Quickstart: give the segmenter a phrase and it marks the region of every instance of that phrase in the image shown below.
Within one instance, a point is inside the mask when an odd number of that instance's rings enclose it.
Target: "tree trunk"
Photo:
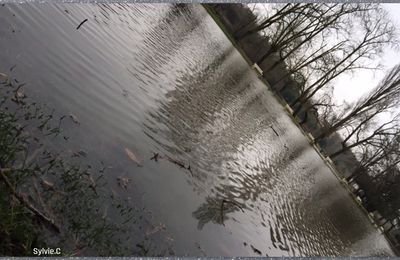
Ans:
[[[329,155],[331,158],[334,158],[339,155],[346,151],[350,150],[350,148],[346,146],[343,146],[342,149],[339,150]]]
[[[308,117],[308,113],[309,112],[305,111],[304,119],[300,122],[301,125],[307,122]]]

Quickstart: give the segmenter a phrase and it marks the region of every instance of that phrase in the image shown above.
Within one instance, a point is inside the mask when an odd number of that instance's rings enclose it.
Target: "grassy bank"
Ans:
[[[25,207],[12,201],[13,198],[10,196],[10,192],[6,186],[2,183],[0,183],[0,220],[1,218],[0,227],[0,256],[23,256],[32,255],[33,249],[34,247],[40,248],[46,245],[41,241],[39,236],[40,232],[36,222],[34,220],[32,213],[28,211]]]
[[[53,109],[38,104],[27,97],[24,90],[25,85],[1,72],[0,85],[0,256],[35,256],[35,249],[47,248],[60,249],[58,254],[45,254],[40,256],[120,256],[171,255],[171,247],[163,230],[149,238],[143,230],[152,230],[155,226],[147,219],[153,219],[145,207],[134,205],[109,189],[104,176],[109,173],[108,168],[103,162],[89,164],[85,153],[68,151],[64,148],[71,139],[63,133],[62,124],[67,120],[74,124],[73,120],[70,116],[56,115]],[[62,147],[56,151],[53,147]]]

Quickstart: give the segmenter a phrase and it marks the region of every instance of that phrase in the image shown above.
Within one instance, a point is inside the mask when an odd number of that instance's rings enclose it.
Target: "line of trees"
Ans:
[[[283,4],[254,5],[252,8],[259,18],[239,28],[233,35],[239,41],[254,34],[261,34],[268,37],[268,47],[255,61],[264,68],[264,74],[275,73],[277,68],[284,66],[285,70],[274,84],[280,92],[288,86],[287,81],[294,81],[298,87],[295,98],[289,102],[293,110],[293,115],[305,114],[302,124],[307,120],[307,111],[317,110],[322,127],[320,133],[314,140],[319,143],[328,140],[335,133],[341,133],[341,148],[328,154],[333,158],[352,152],[359,161],[349,179],[356,180],[361,176],[368,176],[376,189],[386,196],[395,196],[393,188],[400,175],[399,165],[400,161],[400,64],[390,70],[378,86],[352,104],[339,107],[335,105],[332,99],[332,90],[336,80],[343,75],[365,70],[375,71],[381,69],[379,59],[387,48],[398,47],[397,30],[386,10],[378,3],[338,3],[334,4],[322,3],[290,3]],[[391,201],[397,202],[391,211],[400,207],[400,195]]]

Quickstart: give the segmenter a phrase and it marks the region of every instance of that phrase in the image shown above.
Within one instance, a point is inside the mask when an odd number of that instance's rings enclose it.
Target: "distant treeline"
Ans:
[[[342,18],[340,11],[357,14],[365,25],[363,39],[352,46],[346,46],[346,38],[325,51],[322,46],[312,54],[298,55],[295,66],[288,58],[301,43],[296,46],[288,41],[284,44],[290,45],[290,48],[283,45],[282,39],[277,39],[280,35],[273,35],[263,32],[263,29],[278,21],[279,17],[284,17],[291,12],[295,14],[285,24],[295,23],[296,19],[301,22],[299,12],[316,12],[310,4],[284,4],[268,17],[261,19],[245,4],[206,4],[208,11],[222,23],[223,30],[228,34],[235,44],[251,63],[256,63],[264,72],[262,76],[274,92],[290,105],[294,115],[303,129],[313,135],[323,154],[331,156],[336,167],[352,186],[356,195],[360,197],[365,208],[370,212],[375,212],[376,220],[383,225],[393,242],[397,236],[393,231],[400,212],[400,198],[395,191],[400,181],[400,176],[397,164],[400,161],[397,150],[400,131],[390,129],[388,124],[373,124],[376,115],[397,106],[398,102],[393,99],[399,95],[399,67],[394,68],[382,83],[371,94],[357,102],[353,108],[349,108],[328,123],[322,117],[332,117],[334,105],[332,106],[331,95],[325,100],[315,102],[315,98],[310,99],[322,86],[331,84],[331,81],[347,69],[350,71],[361,68],[368,69],[363,63],[356,63],[363,59],[373,60],[382,53],[382,45],[394,43],[394,29],[391,24],[382,18],[386,14],[372,4],[348,6],[340,5],[324,6],[324,15],[335,8],[339,8],[339,14],[331,15],[332,20]],[[320,67],[314,66],[309,74],[326,73],[320,78],[305,87],[304,78],[310,79],[309,75],[304,76],[299,70],[317,60],[321,60]],[[293,38],[293,41],[302,41],[304,37],[311,39],[317,34],[302,28],[303,38]],[[292,28],[288,26],[276,32],[289,35]],[[316,105],[330,107],[323,116]],[[342,137],[337,131],[346,128],[349,132],[348,136]],[[372,18],[361,15],[369,11],[374,12],[378,10]],[[342,51],[344,56],[328,56],[335,51]],[[353,150],[356,146],[362,155],[356,155]],[[390,123],[397,126],[397,116]],[[318,26],[318,21],[309,25]],[[279,48],[288,48],[282,52]],[[332,68],[330,63],[336,62]],[[346,25],[345,19],[342,25]]]
[[[228,32],[235,38],[236,42],[245,53],[250,60],[255,63],[266,53],[270,50],[269,38],[257,33],[251,34],[246,37],[237,37],[238,33],[245,31],[253,26],[256,22],[257,18],[251,10],[247,6],[240,4],[211,4],[207,6],[212,8],[220,18]],[[277,93],[289,104],[300,96],[300,86],[295,80],[284,76],[288,74],[285,64],[281,64],[268,73],[264,73],[262,76],[268,83],[271,87]],[[303,128],[314,136],[318,136],[323,130],[318,118],[318,113],[316,109],[312,108],[306,113],[303,111],[297,115]],[[323,140],[320,144],[327,155],[337,150],[340,146],[342,139],[339,135],[333,135],[327,140]],[[338,165],[339,169],[348,176],[355,167],[354,163],[355,157],[350,153],[340,156],[341,158],[336,160],[344,165]],[[265,60],[257,65],[264,71],[277,60],[272,55],[270,59]],[[343,160],[343,157],[350,157],[346,160]]]

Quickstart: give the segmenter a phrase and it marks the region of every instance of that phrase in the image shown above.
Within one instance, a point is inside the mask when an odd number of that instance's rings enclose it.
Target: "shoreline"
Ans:
[[[270,85],[267,80],[263,77],[258,77],[271,92],[275,98],[283,107],[286,113],[313,147],[317,153],[331,171],[341,185],[343,187],[344,187],[348,194],[354,202],[361,210],[366,216],[376,231],[383,235],[387,241],[395,256],[400,256],[400,247],[395,245],[395,242],[384,230],[376,221],[367,210],[362,204],[358,196],[351,191],[351,187],[344,177],[336,167],[332,161],[329,156],[325,156],[321,153],[321,149],[318,144],[314,144],[312,134],[308,132],[301,126],[296,118],[291,114],[292,110],[289,105]],[[220,18],[220,15],[215,12],[211,7],[206,4],[201,4],[235,48],[249,65],[249,66],[259,74],[256,68],[253,67],[253,64],[250,59],[245,52],[239,45],[230,33]]]

